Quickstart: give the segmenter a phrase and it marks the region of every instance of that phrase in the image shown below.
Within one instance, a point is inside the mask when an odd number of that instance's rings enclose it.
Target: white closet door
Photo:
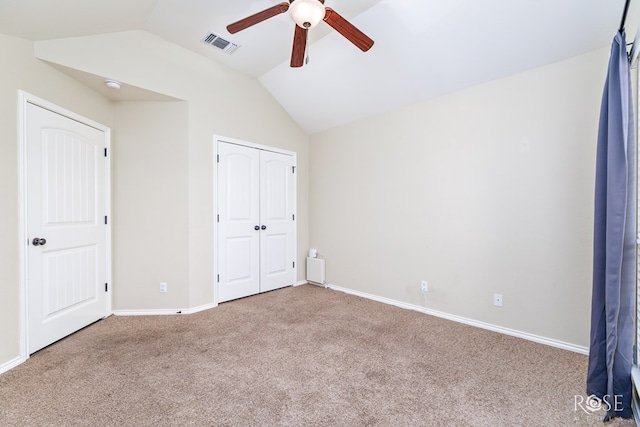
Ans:
[[[218,286],[218,302],[223,302],[295,284],[295,217],[294,161],[293,156],[235,144],[220,142],[218,146],[218,267],[219,271]]]
[[[261,258],[260,262],[261,280],[260,290],[263,292],[295,284],[294,225],[293,211],[294,187],[293,183],[294,177],[292,156],[266,151],[260,151],[260,213],[262,230],[260,238]]]
[[[219,162],[218,169],[218,191],[219,210],[218,262],[219,268],[218,301],[222,302],[255,294],[260,292],[259,225],[259,150],[232,144],[220,143],[218,147]]]
[[[27,283],[28,297],[28,351],[32,353],[106,316],[108,308],[107,293],[105,288],[106,266],[105,186],[105,133],[96,129],[32,104],[27,105],[27,168],[26,198],[27,206],[27,232],[29,237]]]

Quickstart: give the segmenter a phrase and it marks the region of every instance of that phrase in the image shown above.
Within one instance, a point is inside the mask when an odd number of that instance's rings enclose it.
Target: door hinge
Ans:
[[[108,292],[108,283],[105,283],[105,292]]]
[[[106,215],[105,214],[104,220],[104,224],[106,225],[108,224],[108,220]]]
[[[292,173],[295,173],[296,166],[292,166]]]
[[[104,157],[107,157],[108,153],[107,155],[108,152],[106,146],[104,149]]]
[[[293,263],[293,268],[295,268],[295,260]]]
[[[217,281],[219,284],[220,280],[220,277],[218,273],[217,277]]]
[[[218,224],[220,222],[219,219],[220,221],[219,214],[217,214],[217,215],[217,220]]]
[[[292,214],[292,220],[295,221],[295,214]]]
[[[218,164],[220,160],[220,158],[219,154],[216,155],[217,161]]]

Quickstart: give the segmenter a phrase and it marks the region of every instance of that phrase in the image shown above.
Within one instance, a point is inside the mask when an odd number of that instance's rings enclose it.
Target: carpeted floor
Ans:
[[[214,309],[192,315],[107,318],[33,355],[27,362],[0,376],[0,426],[457,426],[602,426],[603,411],[575,404],[585,398],[586,356],[487,331],[310,285],[284,289],[220,305]],[[634,426],[633,421],[617,419],[606,426]]]

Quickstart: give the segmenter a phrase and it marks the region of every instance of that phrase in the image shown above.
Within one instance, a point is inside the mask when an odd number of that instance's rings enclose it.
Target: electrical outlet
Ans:
[[[160,286],[159,289],[161,293],[166,293],[167,291],[167,283],[165,282],[160,282]]]
[[[421,281],[421,291],[424,292],[428,292],[428,282],[426,280],[422,280],[424,281]]]
[[[493,298],[494,306],[502,307],[503,305],[503,295],[501,294],[494,293]]]

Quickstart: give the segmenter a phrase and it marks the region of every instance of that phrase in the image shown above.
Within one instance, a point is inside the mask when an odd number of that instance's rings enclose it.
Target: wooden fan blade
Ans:
[[[368,51],[373,46],[374,41],[336,12],[332,8],[326,7],[324,21],[364,52]]]
[[[307,35],[308,29],[305,29],[295,24],[295,28],[293,44],[291,60],[290,67],[299,67],[303,66],[307,40]]]
[[[259,23],[265,20],[285,12],[289,9],[289,3],[284,2],[279,4],[247,17],[229,25],[227,27],[228,32],[232,34],[236,33],[249,27]]]

